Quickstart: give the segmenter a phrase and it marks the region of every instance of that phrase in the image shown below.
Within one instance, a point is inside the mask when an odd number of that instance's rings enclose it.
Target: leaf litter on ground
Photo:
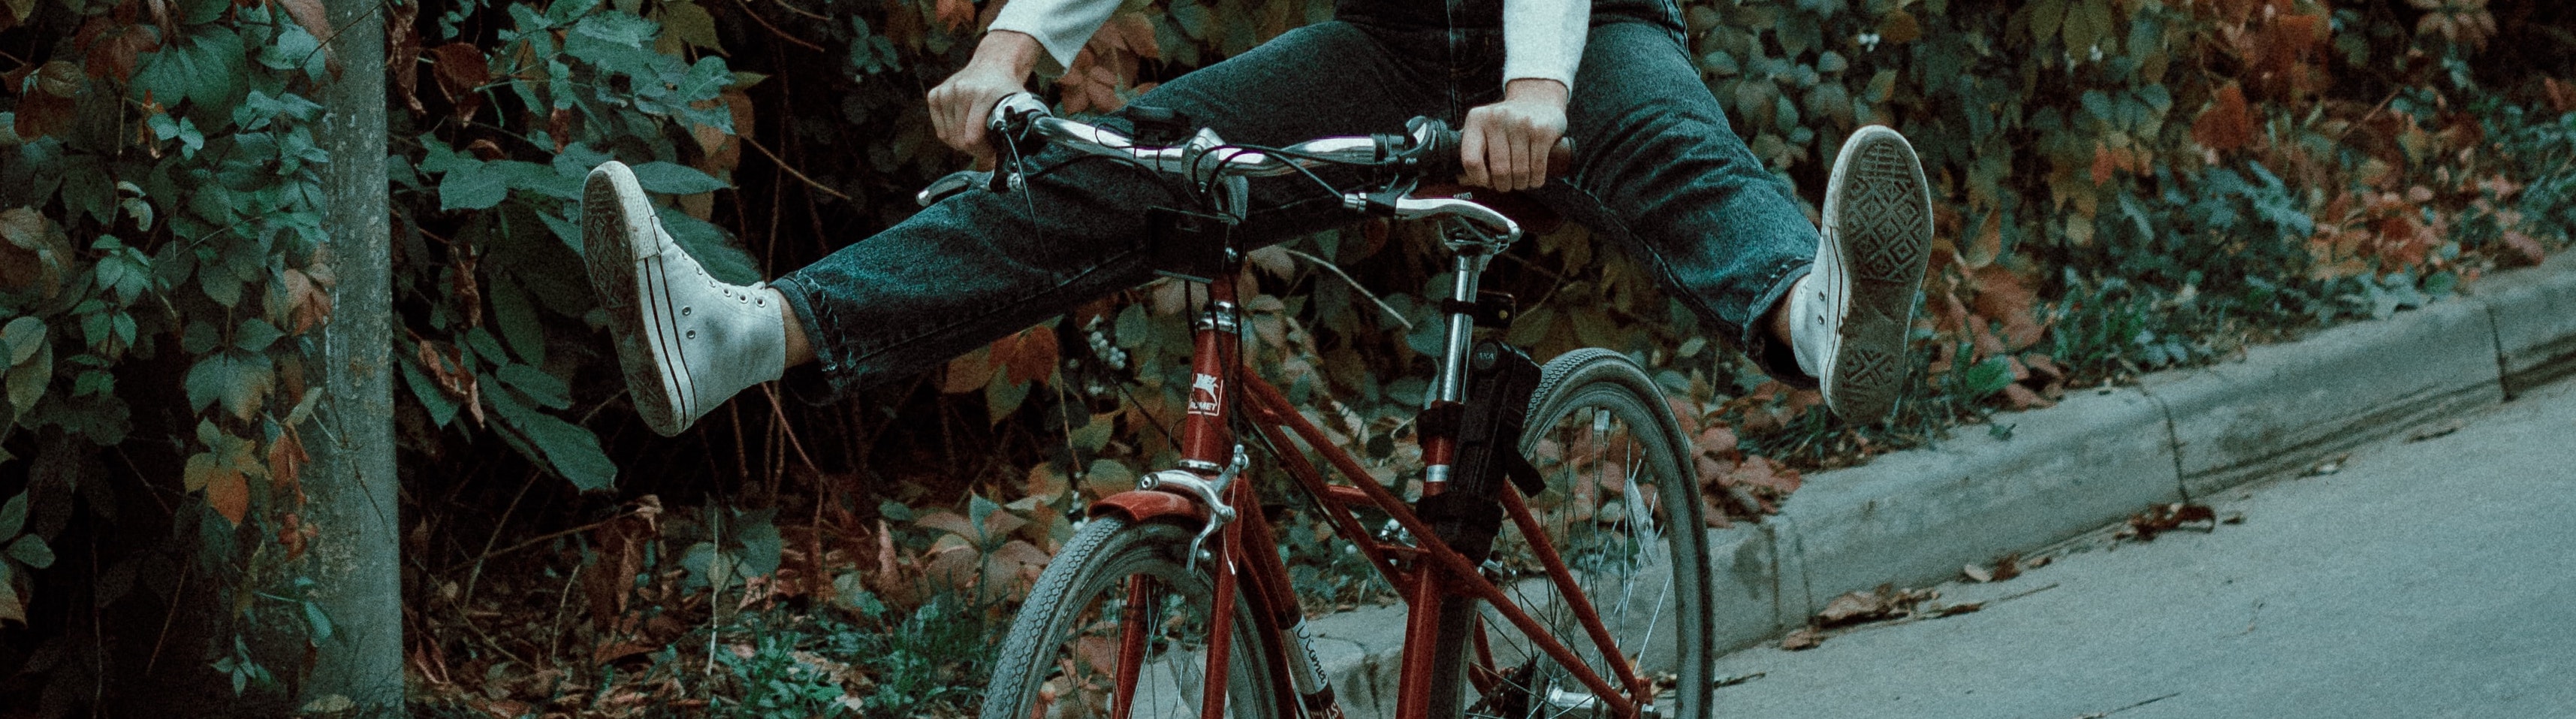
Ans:
[[[2213,509],[2204,505],[2189,503],[2172,503],[2154,506],[2143,512],[2131,516],[2124,527],[2114,533],[2114,539],[2134,539],[2141,542],[2153,541],[2157,535],[2193,523],[2207,523],[2204,532],[2214,533],[2216,527],[2221,521]],[[2234,524],[2242,521],[2241,515],[2233,515],[2225,523]]]

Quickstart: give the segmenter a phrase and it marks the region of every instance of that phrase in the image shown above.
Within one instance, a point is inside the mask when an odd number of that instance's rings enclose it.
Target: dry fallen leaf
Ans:
[[[2203,505],[2180,503],[2159,505],[2129,518],[2128,525],[2114,535],[2118,538],[2132,538],[2142,541],[2152,541],[2158,534],[2175,529],[2186,523],[2207,522],[2211,525],[2208,531],[2214,531],[2218,519],[2213,509]]]
[[[1996,559],[1992,572],[1995,581],[2006,581],[2019,576],[2022,571],[2019,553],[2008,553]]]
[[[1981,610],[1984,604],[1983,602],[1970,602],[1960,604],[1944,605],[1931,608],[1924,613],[1928,616],[1934,618],[1946,617],[1975,612]]]
[[[2454,419],[2436,426],[2421,428],[2409,434],[2406,441],[2411,442],[2417,442],[2445,436],[2457,432],[2464,424],[2463,420]]]
[[[1789,634],[1781,640],[1780,648],[1789,651],[1800,651],[1813,648],[1819,645],[1824,638],[1816,629],[1808,628],[1803,628]]]
[[[1816,615],[1816,626],[1827,627],[1876,621],[1905,616],[1912,613],[1917,605],[1938,598],[1939,592],[1927,589],[1897,589],[1890,585],[1882,585],[1874,590],[1850,592],[1832,599],[1825,609]]]

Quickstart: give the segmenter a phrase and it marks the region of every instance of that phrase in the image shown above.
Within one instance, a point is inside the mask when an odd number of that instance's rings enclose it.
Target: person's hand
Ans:
[[[1008,95],[1025,91],[1024,85],[1042,48],[1034,37],[1014,31],[995,31],[986,35],[967,64],[928,93],[929,111],[936,135],[945,145],[974,155],[978,166],[991,166],[993,151],[985,139],[987,119],[995,103]]]
[[[1461,141],[1462,184],[1511,191],[1537,188],[1546,182],[1549,151],[1564,133],[1567,125],[1565,111],[1570,95],[1568,88],[1555,80],[1524,78],[1507,82],[1503,101],[1471,109],[1465,117]]]

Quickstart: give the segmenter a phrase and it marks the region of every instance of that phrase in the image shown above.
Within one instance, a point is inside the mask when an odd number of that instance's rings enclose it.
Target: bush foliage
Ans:
[[[611,157],[633,164],[677,238],[727,280],[750,281],[792,269],[908,214],[912,190],[963,161],[931,138],[921,95],[962,62],[1000,4],[953,0],[445,0],[388,3],[399,372],[418,681],[452,689],[517,669],[503,694],[619,714],[643,705],[620,697],[680,695],[671,640],[742,624],[743,608],[786,605],[903,638],[931,607],[1001,607],[1069,531],[1066,510],[1168,460],[1187,346],[1181,287],[1159,284],[1092,303],[959,358],[941,371],[834,408],[794,407],[756,390],[676,442],[639,439],[582,277],[576,199],[582,173]],[[1812,197],[1842,138],[1862,124],[1894,124],[1922,150],[1941,208],[1922,327],[1926,380],[1895,424],[1847,430],[1704,337],[1651,280],[1571,227],[1514,256],[1496,281],[1538,302],[1509,332],[1542,357],[1585,345],[1627,350],[1654,366],[1699,438],[1710,488],[1775,504],[1812,468],[1919,441],[1997,408],[2044,405],[2065,388],[2217,359],[2244,343],[2422,304],[2561,247],[2576,216],[2574,14],[2553,4],[2472,0],[1695,0],[1684,4],[1692,56],[1756,154]],[[331,532],[298,521],[313,330],[330,320],[331,256],[320,210],[320,162],[315,84],[340,68],[316,0],[10,0],[1,13],[0,142],[0,575],[0,695],[53,716],[91,702],[94,681],[190,680],[249,694],[288,692],[302,651],[262,650],[250,626],[292,624],[290,644],[327,639],[329,619],[298,599],[304,545]],[[1440,264],[1414,228],[1367,225],[1253,253],[1246,303],[1259,349],[1318,424],[1365,451],[1390,483],[1414,471],[1409,416],[1421,400]],[[1047,90],[1070,113],[1118,108],[1144,88],[1330,14],[1330,0],[1133,0]],[[795,684],[791,704],[865,672],[745,638],[737,654],[693,659]],[[1300,583],[1322,609],[1371,596],[1312,521],[1287,521]],[[487,561],[526,572],[616,573],[581,585],[590,621],[566,622],[533,580],[482,577]],[[532,485],[549,475],[526,517],[598,523],[494,551]],[[129,627],[183,605],[215,618],[178,645]],[[701,498],[710,508],[665,526],[657,503],[616,505],[591,490]]]

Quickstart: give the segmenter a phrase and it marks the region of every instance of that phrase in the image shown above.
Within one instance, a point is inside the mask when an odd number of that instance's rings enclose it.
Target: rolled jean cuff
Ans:
[[[1749,318],[1743,326],[1739,344],[1762,371],[1772,378],[1798,388],[1812,388],[1819,385],[1819,380],[1806,374],[1798,365],[1793,350],[1787,343],[1776,341],[1769,333],[1769,323],[1765,320],[1771,310],[1779,306],[1798,282],[1812,271],[1813,260],[1792,258],[1779,261],[1771,274],[1774,278],[1752,305]]]
[[[844,348],[831,341],[836,334],[824,332],[825,325],[818,320],[813,297],[817,290],[790,276],[784,276],[769,282],[785,299],[814,354],[814,363],[788,367],[778,384],[791,396],[810,405],[828,405],[840,399],[849,391],[848,373],[841,371],[846,364]]]

